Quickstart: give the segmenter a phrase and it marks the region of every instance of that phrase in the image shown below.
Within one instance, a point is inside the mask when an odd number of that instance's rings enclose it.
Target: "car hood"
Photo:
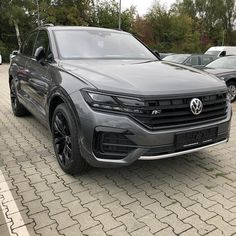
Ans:
[[[224,69],[220,68],[216,69],[210,68],[205,67],[204,70],[206,72],[214,75],[218,77],[230,74],[236,74],[236,69]]]
[[[76,60],[71,60],[69,61],[61,61],[60,66],[65,70],[79,78],[85,80],[99,90],[110,91],[121,93],[135,94],[140,95],[161,95],[168,94],[172,95],[177,94],[186,94],[226,89],[225,84],[217,78],[199,70],[185,66],[167,62],[159,61],[122,60],[82,60],[84,61]]]

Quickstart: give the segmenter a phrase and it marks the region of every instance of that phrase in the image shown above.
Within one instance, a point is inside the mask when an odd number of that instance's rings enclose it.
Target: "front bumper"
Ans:
[[[204,148],[227,142],[229,137],[231,117],[232,115],[231,106],[228,110],[227,116],[224,120],[186,127],[154,131],[149,130],[144,127],[125,115],[119,115],[94,111],[87,104],[82,97],[80,93],[71,94],[77,102],[79,96],[79,104],[76,104],[76,109],[78,114],[80,127],[79,142],[81,149],[81,153],[82,155],[90,165],[97,167],[116,167],[129,165],[137,160],[152,160],[175,156],[184,154],[200,150]],[[95,149],[95,142],[99,140],[100,136],[95,135],[100,132],[103,133],[110,133],[121,134],[129,139],[134,146],[126,155],[121,158],[111,156],[107,156],[98,155]],[[184,150],[176,150],[175,143],[176,133],[202,130],[204,129],[217,127],[217,136],[212,142],[199,146],[193,146]]]

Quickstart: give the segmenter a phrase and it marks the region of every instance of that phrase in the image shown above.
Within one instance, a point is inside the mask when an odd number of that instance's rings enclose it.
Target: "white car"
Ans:
[[[0,52],[0,66],[2,63],[2,56]]]
[[[17,52],[19,51],[15,50],[11,52],[13,53],[10,54],[10,62],[12,59],[13,58],[19,53]]]
[[[213,47],[210,47],[205,53],[205,54],[212,55],[219,57],[227,56],[232,55],[236,55],[236,46],[217,46]]]

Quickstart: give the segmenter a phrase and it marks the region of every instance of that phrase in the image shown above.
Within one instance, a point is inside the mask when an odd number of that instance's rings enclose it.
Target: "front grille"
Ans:
[[[135,144],[130,140],[123,134],[117,133],[103,132],[99,132],[95,134],[95,142],[94,147],[96,155],[97,156],[104,159],[121,159],[128,155],[128,154],[136,148]]]
[[[219,93],[219,94],[189,97],[182,98],[168,99],[150,99],[145,100],[145,106],[139,108],[140,112],[131,114],[137,121],[145,126],[150,129],[160,129],[191,125],[194,124],[199,124],[214,121],[220,120],[226,118],[227,114],[227,97],[226,93]],[[193,98],[199,98],[203,103],[203,109],[201,114],[197,115],[193,115],[190,109],[190,103]],[[157,110],[161,110],[160,114],[152,115],[152,111]]]

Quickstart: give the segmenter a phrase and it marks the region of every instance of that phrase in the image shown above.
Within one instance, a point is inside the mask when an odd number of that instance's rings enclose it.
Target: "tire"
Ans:
[[[51,127],[53,140],[53,144],[57,160],[62,170],[68,174],[77,174],[83,172],[87,170],[89,166],[86,162],[81,155],[80,148],[78,140],[79,129],[74,115],[70,109],[63,103],[58,105],[55,110],[52,119]]]
[[[236,82],[231,81],[227,83],[228,89],[229,87],[230,101],[233,102],[236,100]]]
[[[14,115],[18,117],[24,116],[29,114],[28,110],[19,102],[15,86],[15,85],[13,78],[10,83],[10,94],[11,104],[12,110]]]

